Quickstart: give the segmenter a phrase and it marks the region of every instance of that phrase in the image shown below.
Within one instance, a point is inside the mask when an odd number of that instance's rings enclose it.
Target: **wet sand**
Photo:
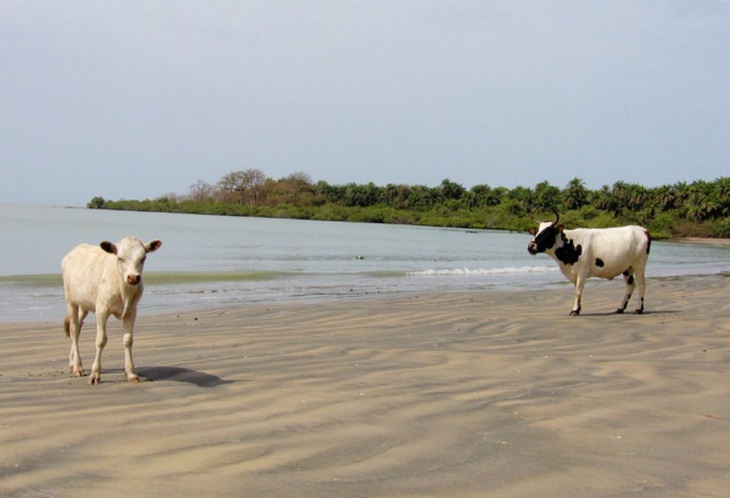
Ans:
[[[730,277],[715,276],[649,281],[645,315],[612,315],[623,294],[622,282],[589,281],[584,294],[582,317],[570,317],[572,286],[522,291],[377,296],[320,303],[279,303],[139,317],[133,346],[138,373],[149,381],[133,385],[124,380],[120,323],[110,320],[110,339],[103,356],[102,385],[92,386],[67,374],[68,341],[57,322],[0,324],[0,495],[38,497],[67,496],[220,496],[403,497],[419,496],[562,497],[725,497],[730,486]],[[93,319],[88,318],[80,349],[87,371],[93,360]]]

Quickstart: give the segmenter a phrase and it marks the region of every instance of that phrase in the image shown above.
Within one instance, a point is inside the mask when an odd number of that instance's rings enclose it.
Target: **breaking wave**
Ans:
[[[546,274],[549,273],[554,273],[559,271],[557,267],[539,266],[522,266],[520,267],[477,268],[430,269],[418,271],[407,272],[407,276],[425,276],[429,277],[434,276],[474,276],[497,275],[510,275],[536,273]]]

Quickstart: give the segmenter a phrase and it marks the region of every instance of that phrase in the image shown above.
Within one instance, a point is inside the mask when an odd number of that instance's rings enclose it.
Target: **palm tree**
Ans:
[[[721,218],[730,215],[730,177],[722,177],[715,180],[714,184],[711,190],[711,194],[713,202],[716,206],[714,214],[715,218]]]
[[[588,191],[583,180],[576,177],[569,181],[563,193],[565,207],[570,210],[577,210],[587,203],[588,195]]]
[[[560,188],[551,185],[546,180],[536,185],[534,192],[535,197],[533,204],[536,208],[546,212],[553,211],[557,208],[560,196]]]
[[[688,195],[684,204],[687,217],[696,221],[703,221],[709,217],[710,195],[710,188],[707,182],[699,180],[692,183],[688,188]]]
[[[534,207],[534,193],[532,189],[522,186],[518,186],[511,190],[507,193],[507,197],[512,200],[517,201],[526,212],[532,211]]]
[[[593,193],[591,201],[592,205],[597,209],[608,212],[615,213],[618,209],[619,204],[616,198],[612,192],[609,186],[605,185],[600,190]]]
[[[365,194],[362,185],[357,184],[353,182],[346,185],[344,197],[345,205],[350,207],[357,206],[363,206],[364,204]]]
[[[408,203],[409,207],[416,208],[420,208],[429,207],[433,205],[433,197],[431,193],[431,189],[429,187],[422,185],[416,185],[411,188]]]
[[[461,185],[457,183],[453,182],[448,179],[444,179],[441,184],[440,188],[442,196],[446,199],[450,199],[459,200],[465,192],[465,188]]]
[[[638,211],[644,208],[648,197],[648,193],[646,188],[637,184],[629,184],[626,200],[626,206],[628,210],[633,212]]]
[[[657,188],[653,190],[653,196],[655,205],[662,211],[667,211],[673,209],[678,201],[679,198],[677,189],[673,186],[666,185]]]
[[[391,207],[398,207],[398,203],[400,191],[398,186],[394,184],[390,183],[381,191],[383,197],[382,200],[384,203]]]

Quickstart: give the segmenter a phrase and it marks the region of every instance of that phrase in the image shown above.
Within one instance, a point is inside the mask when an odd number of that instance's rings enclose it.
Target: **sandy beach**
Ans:
[[[124,380],[120,322],[110,320],[110,341],[104,352],[101,385],[89,386],[83,378],[70,378],[67,369],[68,340],[62,330],[62,321],[0,325],[0,495],[30,497],[140,496],[493,497],[725,497],[730,487],[730,305],[727,276],[649,280],[645,315],[611,315],[622,298],[622,282],[589,281],[584,294],[582,317],[570,317],[572,286],[520,291],[376,296],[319,303],[280,303],[139,317],[133,347],[138,373],[150,381],[132,385]],[[93,319],[88,318],[80,350],[87,371],[93,359]]]

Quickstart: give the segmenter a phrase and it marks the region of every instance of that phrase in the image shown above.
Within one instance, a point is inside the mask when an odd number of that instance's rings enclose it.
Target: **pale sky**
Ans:
[[[437,186],[445,177],[468,188],[478,184],[533,187],[543,180],[562,188],[574,177],[582,178],[591,190],[623,180],[653,186],[730,176],[730,0],[513,0],[507,1],[417,0],[224,0],[52,1],[0,0],[0,201],[84,206],[92,197],[144,199],[171,193],[185,194],[198,179],[214,184],[227,172],[255,168],[276,179],[301,171],[332,184],[369,183]]]

